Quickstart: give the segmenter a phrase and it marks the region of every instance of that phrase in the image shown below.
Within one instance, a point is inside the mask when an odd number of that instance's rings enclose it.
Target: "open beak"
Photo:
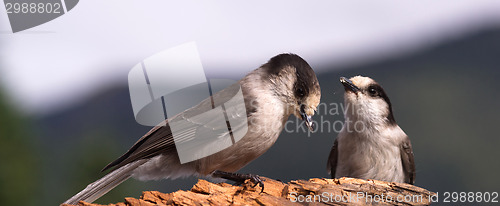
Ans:
[[[346,91],[351,91],[355,93],[356,93],[361,90],[356,86],[354,85],[352,81],[344,77],[340,77],[340,81],[343,85]]]
[[[313,131],[314,129],[314,125],[312,121],[312,117],[311,116],[306,114],[304,109],[305,107],[306,106],[302,105],[300,110],[300,114],[302,119],[305,123],[307,127],[308,127],[310,131]]]

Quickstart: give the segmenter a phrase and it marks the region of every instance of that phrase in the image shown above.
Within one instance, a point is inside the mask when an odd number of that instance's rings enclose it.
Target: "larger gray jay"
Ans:
[[[238,181],[250,179],[255,183],[262,183],[256,175],[244,175],[234,173],[267,151],[276,141],[290,115],[294,114],[297,117],[305,121],[305,125],[312,130],[312,117],[320,101],[320,87],[315,73],[306,61],[297,55],[293,54],[281,54],[272,58],[266,63],[238,81],[243,95],[246,111],[235,115],[243,115],[247,117],[248,129],[245,135],[231,146],[221,151],[197,160],[181,164],[173,139],[171,130],[168,125],[172,119],[181,118],[190,121],[191,114],[214,105],[210,98],[203,101],[197,105],[165,121],[167,126],[157,126],[152,129],[135,143],[126,153],[102,169],[112,171],[100,179],[90,184],[83,190],[65,202],[69,204],[76,204],[81,200],[91,203],[124,181],[131,177],[141,180],[152,180],[183,177],[195,175],[222,178]],[[212,95],[218,99],[224,99],[232,93],[226,89]],[[203,132],[207,125],[196,128],[186,128],[186,132]],[[238,131],[238,125],[231,125],[232,132]],[[215,102],[216,107],[222,102]]]

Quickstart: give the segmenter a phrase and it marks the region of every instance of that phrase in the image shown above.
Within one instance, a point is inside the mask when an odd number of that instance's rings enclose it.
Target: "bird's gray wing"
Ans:
[[[175,150],[175,146],[173,141],[172,134],[169,127],[165,126],[156,126],[141,138],[124,154],[114,161],[110,163],[101,170],[104,171],[110,168],[114,168],[111,170],[113,171],[129,163],[136,161],[136,160],[148,158],[170,150]]]
[[[405,183],[413,184],[415,183],[416,173],[414,158],[414,156],[411,143],[409,138],[406,136],[400,147],[400,151],[402,163],[403,165],[403,170],[405,177]]]
[[[327,162],[327,169],[332,178],[335,178],[336,169],[337,165],[338,153],[338,143],[337,139],[335,140],[330,152],[328,161]]]
[[[157,126],[153,128],[141,138],[124,154],[116,160],[104,167],[103,171],[112,168],[114,170],[137,160],[150,158],[162,154],[176,152],[176,148],[175,143],[180,143],[189,141],[192,136],[198,134],[214,134],[222,136],[228,134],[228,123],[224,117],[227,117],[226,110],[222,111],[224,115],[209,116],[205,115],[200,115],[210,110],[214,107],[218,107],[230,100],[239,90],[239,84],[235,84],[215,94],[212,99],[208,98],[204,100],[197,105],[165,121],[162,125],[167,126]],[[248,112],[245,110],[233,110],[229,116],[249,116]],[[241,128],[247,127],[243,123],[238,125],[230,125],[230,128],[233,133]],[[170,126],[172,122],[176,122],[176,139],[174,140]],[[244,105],[232,105],[238,108],[245,107],[244,102],[240,103]],[[227,124],[220,124],[224,122]]]

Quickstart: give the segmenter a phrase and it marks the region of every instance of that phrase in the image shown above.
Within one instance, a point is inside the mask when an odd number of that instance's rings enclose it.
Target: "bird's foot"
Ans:
[[[264,190],[264,186],[263,181],[265,181],[265,179],[260,177],[260,176],[252,174],[245,174],[233,173],[216,170],[215,171],[211,173],[213,177],[222,178],[224,179],[233,181],[239,184],[240,184],[244,183],[247,179],[251,181],[251,182],[255,184],[251,187],[256,187],[258,184],[261,188],[261,194]]]

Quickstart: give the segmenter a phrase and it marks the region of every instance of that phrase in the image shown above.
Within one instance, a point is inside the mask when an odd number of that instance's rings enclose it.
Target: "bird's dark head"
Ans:
[[[346,117],[348,117],[359,120],[364,120],[370,123],[383,123],[396,124],[393,114],[391,103],[383,88],[379,84],[369,77],[356,76],[349,79],[341,76],[340,81],[343,85],[345,90],[344,100],[348,110],[346,113]]]
[[[304,120],[309,129],[313,131],[312,117],[316,109],[320,102],[321,92],[318,80],[313,70],[305,60],[296,54],[280,54],[270,59],[267,63],[262,66],[270,76],[269,80],[274,86],[275,93],[283,102],[287,106],[288,112],[287,114],[293,114],[298,118]]]

